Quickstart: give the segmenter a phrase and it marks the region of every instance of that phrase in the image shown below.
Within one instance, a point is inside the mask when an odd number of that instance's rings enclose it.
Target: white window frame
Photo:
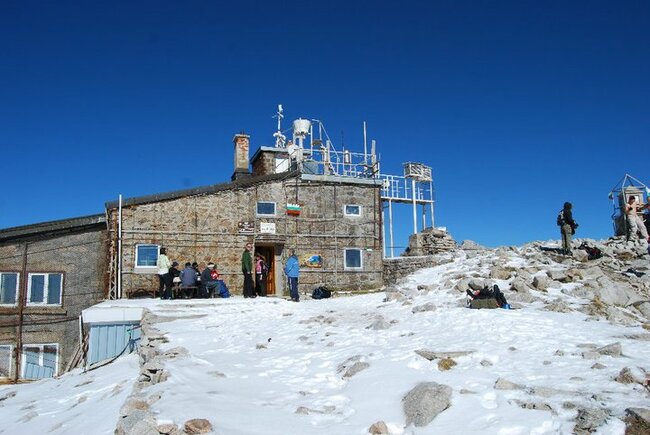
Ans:
[[[160,254],[161,245],[153,243],[139,243],[135,245],[134,266],[134,271],[138,272],[151,273],[157,273],[158,270],[157,265],[149,266],[139,266],[138,261],[139,257],[138,252],[140,246],[157,246],[157,259]]]
[[[20,278],[20,273],[18,272],[12,272],[9,271],[5,272],[0,272],[0,277],[4,274],[16,274],[17,276],[16,282],[15,297],[15,302],[12,304],[8,304],[0,303],[0,306],[9,307],[18,305],[19,294]]]
[[[290,167],[290,159],[287,157],[277,157],[276,156],[275,161],[274,173],[280,173],[289,171]]]
[[[257,201],[256,204],[256,216],[261,217],[273,217],[277,215],[277,203],[272,201]],[[263,214],[258,212],[258,207],[260,203],[269,204],[273,204],[273,206],[274,210],[272,214]]]
[[[360,248],[345,248],[344,251],[344,270],[356,271],[360,271],[363,270],[364,262],[363,257],[364,249]],[[359,251],[360,255],[360,266],[358,267],[348,267],[347,264],[347,252],[349,251]]]
[[[26,302],[26,306],[61,306],[62,304],[64,288],[64,274],[60,272],[35,272],[31,273],[28,273],[28,288]],[[61,285],[59,297],[59,302],[55,304],[48,303],[49,282],[48,275],[61,275]],[[32,278],[34,276],[45,276],[44,283],[43,298],[43,302],[31,302]]]
[[[29,343],[31,344],[24,344],[22,353],[21,358],[22,363],[21,372],[21,378],[25,379],[25,373],[27,366],[24,362],[26,361],[27,354],[26,353],[25,348],[30,348],[39,347],[39,365],[43,367],[45,358],[44,347],[47,346],[54,346],[56,349],[54,372],[53,377],[58,376],[59,364],[59,353],[60,351],[58,343],[49,343],[35,344]]]
[[[8,374],[7,378],[12,376],[11,375],[13,367],[13,357],[12,359],[13,353],[13,345],[9,344],[0,344],[0,348],[7,348],[9,349],[8,356]],[[0,379],[4,377],[0,376]]]
[[[357,204],[344,204],[343,207],[343,213],[345,217],[348,217],[357,218],[362,216],[363,207],[361,205]],[[353,206],[358,207],[359,211],[359,213],[358,214],[348,213],[347,211],[347,207],[349,206]]]

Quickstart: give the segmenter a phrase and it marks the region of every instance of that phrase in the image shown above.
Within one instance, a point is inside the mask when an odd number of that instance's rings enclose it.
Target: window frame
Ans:
[[[25,302],[25,306],[62,306],[63,300],[65,274],[62,272],[29,272],[27,275],[27,293]],[[49,292],[49,275],[60,275],[61,279],[59,299],[58,303],[47,303]],[[32,280],[32,276],[44,276],[43,301],[41,302],[31,302]]]
[[[138,265],[139,255],[139,247],[144,246],[157,246],[156,261],[159,256],[161,245],[153,243],[138,243],[135,245],[134,266],[134,271],[141,272],[152,272],[157,273],[158,268],[156,264],[149,266],[142,266]]]
[[[59,343],[30,343],[28,344],[24,344],[21,353],[21,379],[38,379],[36,378],[25,378],[25,373],[27,368],[27,364],[25,363],[27,359],[26,349],[30,348],[39,347],[39,366],[44,367],[45,354],[44,349],[47,346],[52,346],[56,348],[54,364],[54,372],[52,377],[58,376],[60,354]]]
[[[16,280],[15,299],[14,297],[15,301],[13,304],[4,303],[0,302],[0,307],[12,307],[17,306],[19,302],[20,276],[20,272],[14,271],[3,271],[1,272],[0,273],[0,279],[3,274],[16,274],[17,276]]]
[[[8,378],[11,377],[13,366],[13,345],[11,344],[0,344],[0,348],[5,348],[5,347],[9,349],[8,356],[8,364],[7,369],[8,367],[8,373],[6,377],[0,375],[0,379],[4,378]]]
[[[362,248],[344,248],[344,270],[349,271],[362,271],[364,267],[364,263],[363,256],[364,249]],[[358,267],[347,266],[347,257],[348,251],[357,251],[359,252],[360,262],[360,266]]]
[[[277,203],[273,201],[257,201],[256,204],[256,216],[261,217],[273,217],[277,216]],[[262,204],[273,204],[273,214],[259,213],[259,205]]]
[[[359,218],[362,217],[363,207],[362,205],[358,204],[344,204],[343,207],[343,213],[345,217],[355,218]],[[347,211],[347,207],[349,206],[353,206],[358,207],[359,212],[356,214],[348,213]]]

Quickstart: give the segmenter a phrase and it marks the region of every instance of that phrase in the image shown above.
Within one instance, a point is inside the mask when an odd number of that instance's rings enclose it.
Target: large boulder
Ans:
[[[650,409],[636,408],[629,408],[625,410],[626,414],[625,423],[626,421],[626,428],[625,435],[646,435],[650,433]]]
[[[209,420],[205,419],[192,419],[185,422],[184,426],[184,430],[188,435],[203,434],[213,432],[213,428]]]
[[[427,426],[435,417],[449,407],[452,393],[451,387],[433,382],[423,382],[414,387],[402,400],[403,410],[406,416],[406,425],[414,424],[417,427]]]

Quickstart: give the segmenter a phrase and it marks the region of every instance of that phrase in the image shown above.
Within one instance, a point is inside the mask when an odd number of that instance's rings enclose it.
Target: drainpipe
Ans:
[[[120,299],[122,298],[121,277],[122,279],[122,265],[121,261],[122,251],[122,196],[120,193],[118,204],[118,246],[117,285],[117,298]]]
[[[22,284],[20,287],[20,291],[18,301],[18,308],[19,306],[18,315],[19,319],[18,326],[16,348],[16,359],[14,379],[14,383],[18,383],[20,369],[21,369],[22,349],[23,317],[24,305],[26,304],[27,284],[27,262],[28,242],[25,242],[24,249],[21,274],[22,280]]]

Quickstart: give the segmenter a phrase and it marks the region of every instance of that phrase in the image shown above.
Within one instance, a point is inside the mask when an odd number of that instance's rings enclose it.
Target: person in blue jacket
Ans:
[[[298,285],[299,271],[299,264],[298,259],[295,253],[295,250],[291,249],[289,258],[286,261],[284,269],[285,273],[288,278],[291,300],[295,302],[299,301]]]

